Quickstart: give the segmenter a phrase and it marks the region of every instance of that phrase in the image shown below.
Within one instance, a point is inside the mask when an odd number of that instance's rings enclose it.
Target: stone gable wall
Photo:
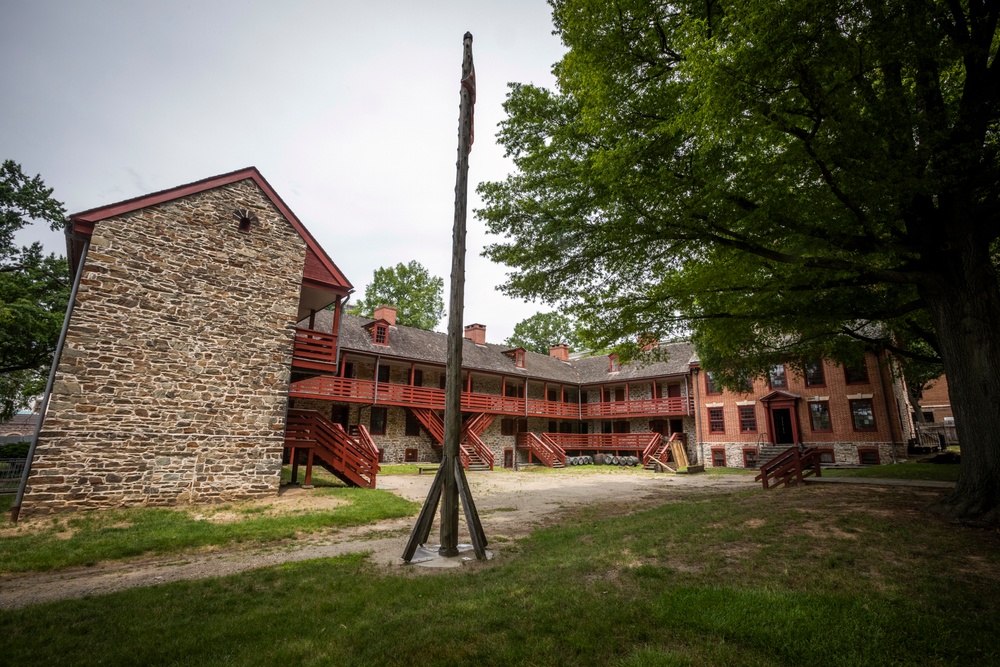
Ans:
[[[292,345],[306,246],[303,240],[250,179],[97,222],[24,502],[24,512],[126,505],[164,505],[182,501],[209,501],[270,495],[278,489]],[[248,208],[260,219],[247,234],[238,231],[233,211]]]

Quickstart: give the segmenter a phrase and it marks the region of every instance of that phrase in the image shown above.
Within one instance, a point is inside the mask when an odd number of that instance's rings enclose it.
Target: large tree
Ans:
[[[504,181],[479,186],[485,205],[478,213],[492,231],[508,239],[486,249],[489,257],[514,267],[507,293],[562,305],[607,344],[652,333],[664,337],[690,330],[705,362],[731,377],[762,372],[778,359],[804,359],[819,353],[848,361],[859,341],[947,371],[964,460],[957,488],[944,507],[956,516],[1000,521],[1000,294],[996,266],[1000,211],[1000,66],[997,62],[999,3],[980,0],[725,0],[666,2],[631,0],[552,0],[556,29],[569,50],[556,68],[557,90],[512,83],[499,136],[518,169]]]
[[[51,362],[68,299],[69,285],[66,259],[52,255],[44,256],[40,243],[18,247],[14,241],[14,233],[35,221],[48,223],[54,228],[62,227],[64,217],[63,205],[51,197],[52,190],[46,187],[39,176],[28,178],[17,163],[7,159],[0,167],[0,421],[7,421],[16,410],[27,406],[30,399],[44,389],[44,371]]]
[[[512,335],[505,340],[504,344],[513,347],[520,347],[543,354],[548,354],[552,345],[565,344],[569,346],[571,350],[579,350],[583,345],[576,329],[576,325],[572,318],[558,312],[539,312],[515,324]]]
[[[405,264],[400,263],[393,267],[381,267],[375,270],[372,282],[366,286],[364,295],[357,303],[352,312],[365,317],[372,317],[376,307],[384,305],[397,307],[397,323],[428,330],[434,329],[446,313],[443,298],[443,278],[432,276],[422,264],[414,260]]]

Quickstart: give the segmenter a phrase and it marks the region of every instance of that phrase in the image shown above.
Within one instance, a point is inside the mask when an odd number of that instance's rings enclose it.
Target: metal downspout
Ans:
[[[341,338],[339,330],[336,332],[337,340],[335,355],[335,367],[339,369],[340,365],[341,345]],[[345,313],[347,304],[350,299],[351,295],[349,292],[341,305],[339,323],[342,328],[343,318]]]
[[[29,448],[15,500],[11,510],[10,518],[12,522],[17,522],[33,460],[39,435],[45,418],[57,368],[60,360],[84,267],[90,243],[89,239],[85,239],[81,253],[60,335],[53,355],[53,359],[35,429]]]

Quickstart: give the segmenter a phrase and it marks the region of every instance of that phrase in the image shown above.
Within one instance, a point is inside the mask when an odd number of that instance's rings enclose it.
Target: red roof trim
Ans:
[[[352,285],[303,224],[255,167],[246,168],[116,203],[84,211],[70,216],[75,231],[89,238],[93,231],[95,223],[101,220],[131,212],[248,179],[253,180],[305,241],[308,247],[313,250],[324,266],[341,286],[347,289],[354,289]]]

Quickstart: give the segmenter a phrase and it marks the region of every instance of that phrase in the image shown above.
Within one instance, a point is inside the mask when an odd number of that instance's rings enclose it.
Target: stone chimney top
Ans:
[[[374,309],[374,320],[382,319],[386,321],[391,325],[396,325],[396,316],[397,310],[394,306],[380,305]]]
[[[568,344],[559,344],[555,345],[551,345],[549,352],[550,357],[554,357],[564,362],[569,362],[569,354],[570,350]]]
[[[486,326],[482,324],[474,323],[464,326],[464,337],[471,340],[478,345],[486,345]]]

